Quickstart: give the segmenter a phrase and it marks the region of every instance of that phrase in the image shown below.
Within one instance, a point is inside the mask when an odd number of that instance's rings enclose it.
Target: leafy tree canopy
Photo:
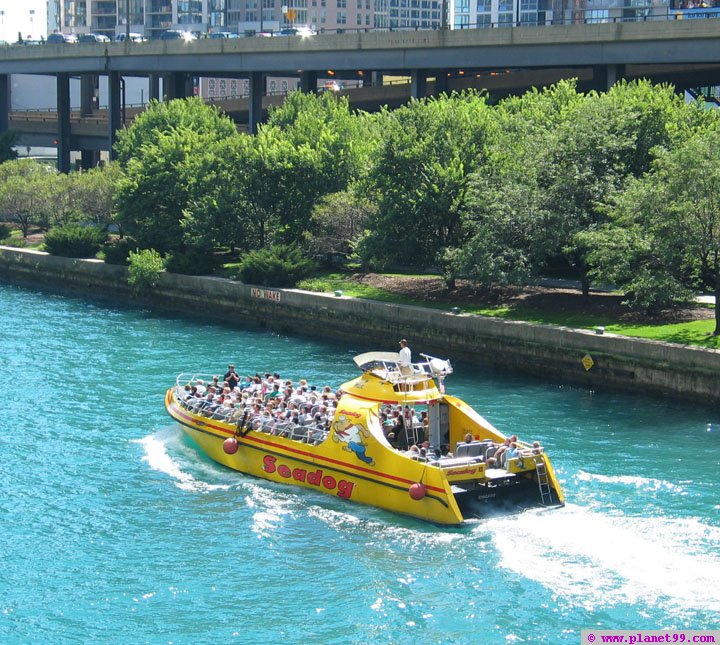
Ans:
[[[487,143],[492,129],[491,110],[483,97],[471,92],[415,101],[394,111],[385,109],[376,117],[382,138],[381,144],[375,148],[368,180],[369,192],[378,203],[378,211],[371,216],[365,236],[359,246],[360,255],[378,265],[398,264],[417,267],[435,266],[443,262],[448,250],[462,246],[466,236],[461,217],[469,175],[484,163]]]
[[[650,172],[639,179],[632,179],[623,193],[618,196],[611,222],[586,236],[591,251],[590,260],[596,267],[596,274],[625,290],[631,302],[651,308],[687,302],[698,289],[709,288],[716,294],[716,335],[720,335],[720,120],[714,117],[714,122],[671,151],[665,151],[654,163]]]

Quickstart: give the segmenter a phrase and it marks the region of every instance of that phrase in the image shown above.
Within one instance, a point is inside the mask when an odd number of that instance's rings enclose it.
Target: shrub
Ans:
[[[306,278],[317,270],[317,265],[311,260],[303,256],[301,251],[297,247],[288,245],[276,245],[266,249],[262,249],[248,253],[241,262],[237,276],[242,282],[266,286],[287,287],[295,286],[299,280]]]
[[[50,254],[67,257],[88,258],[95,257],[105,240],[107,235],[105,231],[95,227],[76,224],[70,224],[65,226],[53,228],[44,237],[45,249]]]
[[[2,245],[15,248],[25,248],[30,246],[29,242],[25,238],[21,237],[11,237],[4,240]]]
[[[111,244],[104,245],[104,259],[107,264],[120,265],[126,266],[129,265],[129,252],[138,250],[138,245],[136,241],[129,237],[114,240]]]
[[[165,267],[165,260],[160,253],[153,249],[146,249],[148,250],[129,251],[129,272],[128,283],[133,287],[139,291],[147,290],[156,286]]]
[[[10,236],[12,229],[10,226],[4,223],[0,223],[0,241],[4,240]]]
[[[188,275],[206,275],[214,273],[218,264],[211,250],[207,250],[199,248],[190,248],[182,252],[176,251],[170,254],[167,259],[166,267],[169,272],[178,273]]]

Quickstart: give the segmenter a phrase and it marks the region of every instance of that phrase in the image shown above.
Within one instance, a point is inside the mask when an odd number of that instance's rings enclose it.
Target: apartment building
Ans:
[[[130,31],[142,33],[151,39],[167,29],[179,29],[204,33],[227,31],[243,34],[247,32],[279,31],[286,27],[307,26],[321,32],[341,33],[377,29],[431,29],[440,27],[444,0],[47,0],[50,31],[61,31],[65,33],[102,33],[111,37],[126,30],[129,21]]]
[[[111,37],[125,30],[129,21],[131,31],[144,33],[149,39],[168,29],[183,29],[189,31],[207,32],[214,30],[225,30],[227,26],[227,0],[50,0],[58,16],[59,30],[68,33],[83,33],[87,32],[102,33]]]

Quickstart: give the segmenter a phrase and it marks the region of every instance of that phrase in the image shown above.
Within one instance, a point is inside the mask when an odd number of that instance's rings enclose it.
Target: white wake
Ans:
[[[498,565],[541,583],[559,595],[590,610],[611,604],[642,602],[661,605],[674,613],[689,609],[720,611],[720,558],[717,554],[720,543],[720,528],[704,524],[696,519],[607,515],[579,506],[569,505],[564,508],[551,511],[527,512],[519,516],[492,519],[476,528],[474,532],[488,532],[500,554]]]

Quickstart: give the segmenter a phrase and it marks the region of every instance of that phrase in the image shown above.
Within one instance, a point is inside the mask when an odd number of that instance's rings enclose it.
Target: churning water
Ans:
[[[371,348],[342,346],[255,330],[228,327],[7,285],[0,287],[0,370],[6,407],[0,421],[0,643],[50,642],[157,643],[575,643],[583,628],[628,629],[712,629],[720,624],[720,413],[715,409],[652,398],[584,390],[459,364],[447,385],[502,430],[541,442],[548,448],[569,500],[565,509],[496,517],[456,529],[440,528],[321,494],[255,480],[215,465],[198,452],[164,414],[163,393],[180,371],[221,372],[231,359],[243,373],[269,369],[290,377],[337,385],[357,373],[350,357]]]

